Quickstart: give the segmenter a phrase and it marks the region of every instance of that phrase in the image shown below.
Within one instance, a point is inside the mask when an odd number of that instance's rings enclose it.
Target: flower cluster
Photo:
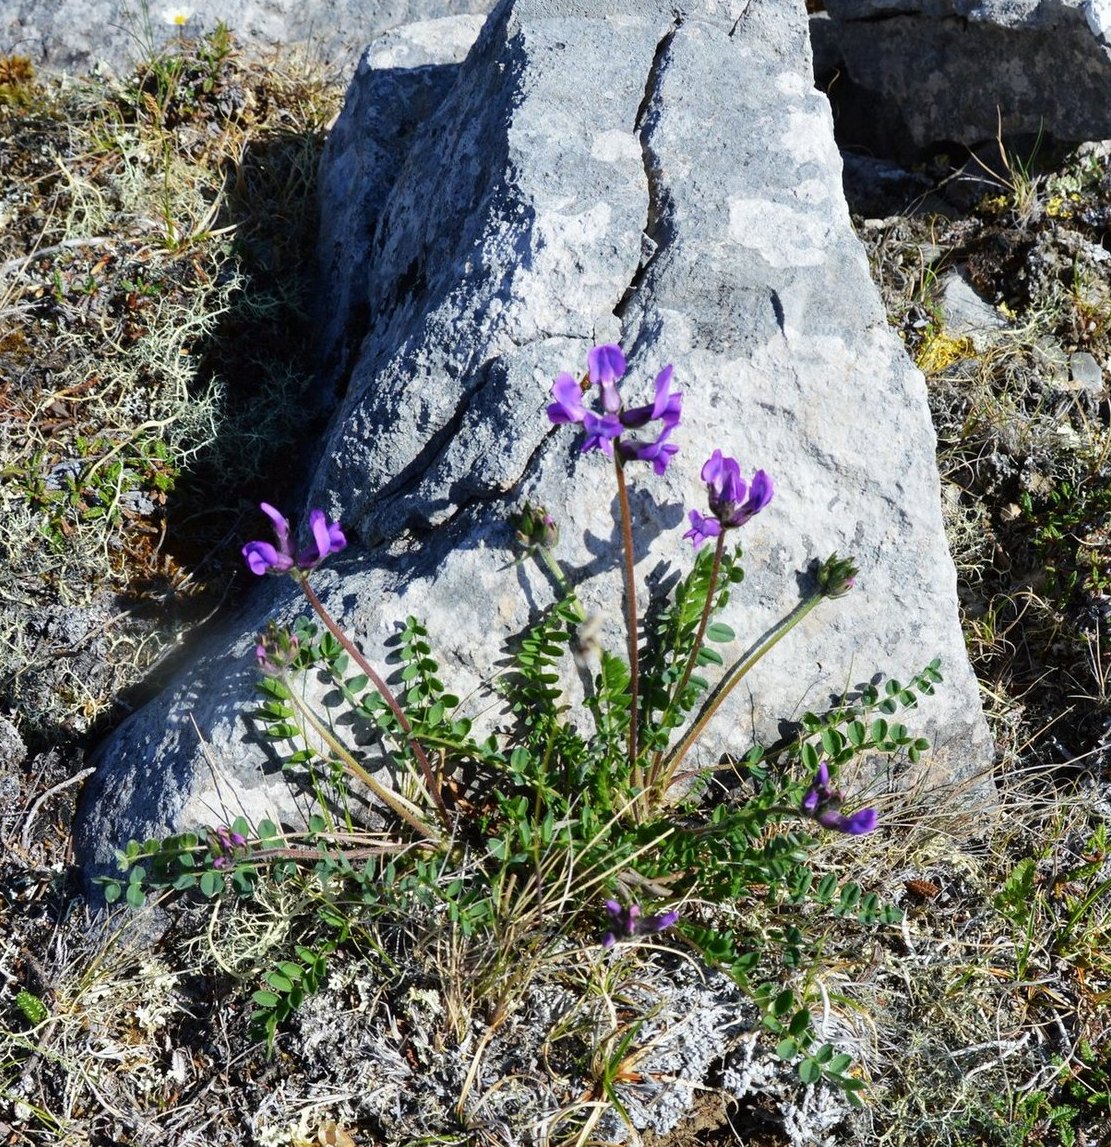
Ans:
[[[261,503],[260,508],[272,521],[278,541],[278,548],[264,541],[251,541],[242,547],[242,554],[252,572],[259,576],[269,573],[282,574],[293,570],[304,572],[313,568],[330,554],[340,552],[347,544],[339,522],[328,523],[323,510],[313,509],[308,517],[314,543],[296,554],[292,547],[290,523],[278,510],[266,503]]]
[[[707,485],[710,515],[703,515],[697,510],[690,510],[689,517],[691,527],[683,536],[690,539],[695,550],[709,539],[718,537],[723,530],[739,527],[767,506],[774,494],[771,478],[762,469],[756,471],[750,484],[745,482],[736,459],[724,456],[718,448],[706,462],[701,472],[701,478]]]
[[[220,826],[208,834],[208,844],[210,851],[213,855],[213,867],[220,869],[225,869],[231,866],[234,860],[245,848],[247,841],[243,835],[224,826]]]
[[[255,650],[256,661],[261,671],[268,675],[278,675],[292,664],[300,651],[300,644],[297,637],[270,621],[265,632],[260,635]]]
[[[820,566],[817,577],[819,586],[825,597],[836,598],[843,596],[852,590],[859,572],[858,568],[851,559],[840,558],[834,553]]]
[[[598,449],[612,458],[615,445],[619,459],[651,462],[656,474],[662,475],[679,447],[668,440],[681,417],[682,394],[671,390],[672,365],[665,366],[656,377],[654,399],[650,404],[625,409],[616,384],[625,373],[627,364],[621,349],[613,344],[594,347],[588,354],[588,371],[582,382],[567,372],[558,375],[552,388],[553,401],[546,410],[553,424],[582,423],[586,434],[582,452]],[[583,397],[595,383],[600,387],[603,413],[599,414],[586,408]],[[626,430],[638,430],[653,422],[660,422],[660,431],[654,439],[621,437]]]
[[[675,909],[659,915],[642,916],[640,906],[635,903],[625,907],[615,900],[607,900],[604,907],[611,919],[611,930],[602,938],[602,944],[606,949],[613,947],[618,939],[639,935],[657,933],[671,926],[677,921],[679,914]]]
[[[519,544],[530,551],[538,547],[552,549],[557,545],[559,538],[559,528],[553,517],[543,507],[527,504],[516,519],[516,538]]]
[[[801,810],[803,814],[814,819],[825,828],[853,835],[862,835],[873,831],[876,826],[877,818],[875,810],[871,808],[861,809],[849,816],[841,813],[840,808],[844,798],[844,793],[830,788],[829,768],[823,760],[819,765],[815,778],[801,803]]]

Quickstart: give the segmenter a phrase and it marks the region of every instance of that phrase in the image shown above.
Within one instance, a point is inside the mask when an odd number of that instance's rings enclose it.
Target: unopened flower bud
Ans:
[[[825,597],[834,598],[843,596],[853,589],[859,570],[851,558],[839,558],[835,552],[820,566],[817,576],[818,586]]]
[[[260,669],[267,674],[278,675],[294,661],[299,651],[299,639],[287,630],[278,626],[274,622],[270,622],[265,633],[261,635],[255,649],[255,656]]]
[[[555,521],[544,508],[527,504],[516,520],[516,537],[519,544],[528,549],[539,547],[550,549],[555,547],[559,539],[559,530]]]

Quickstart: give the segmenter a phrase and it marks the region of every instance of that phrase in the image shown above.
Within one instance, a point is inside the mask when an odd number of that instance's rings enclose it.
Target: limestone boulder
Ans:
[[[383,93],[408,91],[404,77],[384,77],[368,53],[324,158],[322,254],[327,370],[321,388],[336,396],[336,414],[314,461],[306,446],[307,500],[342,520],[353,544],[313,579],[330,608],[376,661],[409,614],[425,621],[445,679],[473,714],[496,726],[500,701],[489,685],[512,644],[553,599],[552,581],[532,563],[517,564],[511,516],[528,501],[546,506],[562,527],[557,555],[614,650],[623,647],[613,469],[599,453],[581,454],[575,427],[552,427],[544,412],[557,371],[582,371],[593,344],[620,341],[631,363],[623,389],[630,403],[649,400],[655,372],[670,362],[684,399],[678,454],[662,477],[645,465],[629,464],[641,606],[691,565],[686,512],[706,505],[699,470],[715,447],[774,477],[775,500],[744,528],[747,576],[727,611],[739,657],[811,588],[813,562],[835,551],[855,557],[861,570],[855,591],[816,610],[745,680],[699,746],[701,764],[778,737],[785,723],[880,672],[904,679],[939,656],[946,683],[907,721],[936,743],[928,765],[938,781],[973,777],[990,764],[992,750],[958,624],[954,568],[945,546],[932,430],[923,381],[889,329],[846,209],[829,105],[814,89],[805,10],[792,0],[699,0],[679,16],[668,0],[505,0],[492,12],[464,62],[423,89],[421,121],[399,135],[406,107],[384,108]],[[120,840],[246,815],[302,815],[251,723],[254,634],[271,618],[289,621],[306,609],[293,587],[272,580],[167,692],[129,720],[103,748],[78,827],[77,854],[91,870],[106,863]]]
[[[1024,163],[1042,134],[1064,141],[1080,142],[1111,137],[1111,5],[1104,0],[828,0],[811,21],[817,78],[833,102],[841,141],[906,162],[934,144],[959,144],[975,148],[1001,135],[1020,150],[1015,158]]]

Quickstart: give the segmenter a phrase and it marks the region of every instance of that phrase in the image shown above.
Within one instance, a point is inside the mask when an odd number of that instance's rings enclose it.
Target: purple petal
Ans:
[[[582,391],[579,381],[565,371],[556,377],[551,393],[555,401],[547,407],[548,416],[553,424],[578,423],[583,421],[585,410],[582,400]]]
[[[644,918],[641,922],[638,930],[643,933],[652,933],[659,932],[673,925],[677,920],[679,916],[678,910],[672,910],[665,913]]]
[[[718,536],[721,531],[721,524],[714,518],[702,515],[698,510],[691,510],[688,515],[692,526],[682,537],[691,540],[693,548],[697,549],[707,541]]]
[[[315,509],[310,512],[309,519],[310,528],[314,538],[318,560],[330,553],[330,540],[329,527],[324,512],[319,509]]]
[[[678,424],[681,412],[682,393],[671,393],[670,384],[673,373],[673,366],[669,364],[656,376],[655,387],[655,397],[653,405],[653,419],[663,419],[666,427],[673,428]]]
[[[276,508],[264,502],[260,504],[260,508],[272,521],[279,544],[280,551],[284,554],[292,556],[292,551],[290,543],[290,522]]]
[[[624,376],[627,366],[625,357],[619,346],[606,344],[592,348],[587,357],[590,381],[600,384],[612,383]]]
[[[624,426],[631,429],[637,429],[654,420],[662,420],[665,429],[670,430],[679,424],[681,413],[682,393],[670,393],[670,382],[674,368],[669,364],[657,375],[655,387],[655,397],[653,403],[632,408],[622,413],[620,417]]]
[[[738,506],[728,515],[727,522],[730,526],[741,526],[767,506],[773,495],[773,489],[771,479],[763,470],[758,470],[754,476],[749,491],[749,495],[747,499],[742,505]]]
[[[877,822],[877,814],[873,808],[863,808],[846,818],[842,831],[855,835],[861,835],[869,833],[875,829]]]
[[[626,460],[634,460],[651,462],[656,475],[663,475],[670,461],[678,451],[679,447],[666,441],[672,429],[665,426],[656,440],[651,442],[623,441],[620,447],[621,456]]]
[[[749,502],[754,505],[752,513],[758,512],[767,506],[771,500],[774,492],[772,480],[764,470],[760,469],[755,472],[749,490]]]
[[[702,478],[709,488],[709,506],[714,515],[726,523],[734,509],[744,498],[747,486],[741,475],[739,465],[735,459],[723,455],[720,450],[715,450],[712,456],[705,464],[701,473]]]
[[[300,552],[297,556],[295,564],[302,570],[312,569],[330,554],[338,552],[347,546],[346,540],[339,523],[328,523],[324,511],[315,509],[310,512],[310,527],[314,537],[314,543]]]
[[[243,546],[241,552],[249,568],[257,575],[263,575],[271,572],[280,573],[286,572],[293,567],[293,559],[284,553],[280,553],[269,543],[258,541],[252,541]]]
[[[583,424],[586,431],[586,438],[581,448],[582,453],[594,449],[600,449],[608,456],[612,457],[613,451],[612,440],[617,438],[624,429],[617,417],[611,414],[600,416],[586,410],[583,419]]]

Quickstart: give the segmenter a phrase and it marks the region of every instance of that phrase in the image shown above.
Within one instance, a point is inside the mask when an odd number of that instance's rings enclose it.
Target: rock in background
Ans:
[[[658,588],[690,565],[685,512],[705,504],[699,469],[715,446],[774,476],[776,500],[743,530],[748,575],[725,616],[740,635],[735,656],[793,607],[809,588],[811,563],[835,550],[860,562],[858,590],[817,610],[750,675],[700,746],[701,764],[777,737],[783,722],[880,672],[905,679],[939,655],[947,682],[907,723],[934,739],[933,778],[966,779],[990,764],[991,747],[958,623],[953,566],[944,543],[934,442],[923,382],[889,330],[844,202],[828,104],[813,88],[805,11],[787,0],[703,1],[679,17],[661,0],[615,3],[524,0],[499,4],[449,87],[431,116],[403,137],[379,97],[409,80],[363,63],[325,160],[322,253],[331,316],[325,332],[331,374],[321,384],[343,397],[305,502],[340,516],[355,543],[314,579],[332,610],[377,659],[407,614],[425,620],[449,686],[479,710],[497,708],[484,684],[528,623],[553,599],[549,581],[531,565],[516,566],[509,515],[529,500],[548,506],[563,528],[558,555],[621,649],[621,589],[610,469],[599,454],[580,455],[573,428],[550,426],[544,412],[556,371],[582,371],[590,345],[619,340],[630,355],[626,400],[645,401],[656,370],[671,361],[685,396],[679,454],[664,478],[630,465],[640,579]],[[175,685],[121,728],[105,747],[77,831],[78,857],[93,867],[106,864],[120,842],[236,815],[297,817],[294,802],[250,726],[253,636],[271,615],[288,621],[305,610],[293,588],[273,582]]]
[[[973,148],[995,139],[1024,137],[1031,149],[1043,133],[1062,141],[1079,142],[1111,137],[1111,7],[1103,0],[825,0],[824,11],[813,15],[811,26],[818,83],[830,93],[837,119],[839,141],[910,163],[919,151],[937,144],[960,144]]]
[[[149,55],[152,49],[178,33],[163,20],[162,13],[176,7],[194,13],[185,30],[190,36],[211,30],[219,19],[232,29],[238,43],[260,50],[297,45],[310,48],[321,59],[348,68],[369,41],[391,29],[421,21],[450,15],[489,12],[494,0],[376,0],[371,4],[352,0],[223,0],[217,5],[144,3],[140,0],[9,0],[0,21],[0,53],[26,55],[42,70],[82,73],[101,64],[121,74]]]

